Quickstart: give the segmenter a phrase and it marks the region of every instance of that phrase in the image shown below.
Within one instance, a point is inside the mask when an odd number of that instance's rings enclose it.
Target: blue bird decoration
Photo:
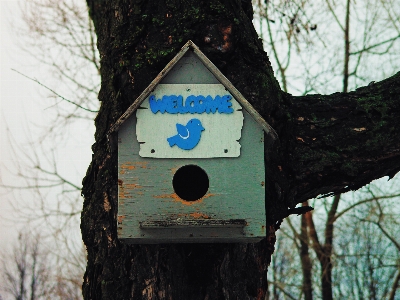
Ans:
[[[199,119],[194,118],[194,119],[189,120],[186,126],[178,123],[176,124],[177,132],[179,133],[171,137],[167,138],[168,142],[171,148],[175,145],[184,150],[190,150],[194,148],[199,142],[201,137],[201,132],[205,130],[201,123]]]

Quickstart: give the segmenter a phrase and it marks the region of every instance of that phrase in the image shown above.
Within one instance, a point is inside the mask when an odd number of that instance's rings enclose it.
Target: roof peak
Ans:
[[[187,52],[190,48],[196,56],[204,65],[231,94],[243,107],[250,115],[263,129],[268,136],[275,141],[278,137],[275,131],[262,117],[254,108],[223,74],[204,54],[191,40],[188,40],[178,53],[176,55],[164,68],[141,94],[124,113],[109,130],[108,135],[109,136],[115,132],[117,132],[126,119],[130,117],[139,107],[142,103],[156,87],[167,74],[168,74]]]

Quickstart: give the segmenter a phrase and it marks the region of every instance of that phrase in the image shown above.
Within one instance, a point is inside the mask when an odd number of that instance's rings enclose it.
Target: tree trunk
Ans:
[[[329,96],[309,96],[297,98],[282,92],[273,74],[268,58],[252,25],[252,8],[250,0],[185,1],[181,0],[87,0],[98,38],[98,49],[100,54],[102,83],[99,98],[102,104],[95,121],[96,131],[92,162],[83,181],[84,203],[81,224],[82,236],[88,251],[88,262],[83,285],[84,299],[264,299],[267,286],[267,267],[274,249],[275,231],[282,220],[296,204],[322,193],[339,192],[359,187],[376,178],[397,172],[400,166],[399,110],[400,74],[386,81],[350,94],[336,94]],[[267,213],[266,238],[257,244],[174,244],[129,246],[117,239],[117,155],[109,151],[106,133],[114,123],[189,39],[193,41],[246,98],[279,135],[280,141],[266,148],[266,207]]]
[[[82,220],[82,233],[88,252],[88,264],[84,279],[83,292],[86,299],[264,299],[267,286],[266,275],[275,240],[274,220],[269,219],[266,239],[256,244],[181,244],[129,246],[119,241],[116,232],[117,192],[117,156],[108,152],[106,133],[112,125],[189,39],[193,40],[233,83],[238,88],[253,99],[264,99],[269,95],[273,101],[281,101],[282,97],[268,60],[251,22],[252,16],[251,1],[204,2],[200,1],[114,1],[87,1],[95,24],[101,61],[102,86],[99,95],[102,105],[96,120],[96,142],[93,146],[93,161],[84,180],[83,194],[85,198]],[[270,110],[273,102],[258,101],[257,110]],[[280,199],[273,188],[268,199]],[[277,205],[268,205],[273,211]]]

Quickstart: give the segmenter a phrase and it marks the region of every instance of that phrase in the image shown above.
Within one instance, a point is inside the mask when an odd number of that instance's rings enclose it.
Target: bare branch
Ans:
[[[11,70],[37,83],[41,86],[45,88],[50,91],[58,97],[65,101],[78,107],[82,109],[90,112],[97,113],[98,111],[91,110],[80,105],[72,101],[67,99],[60,95],[56,92],[50,88],[46,86],[37,80],[26,75],[14,69]]]

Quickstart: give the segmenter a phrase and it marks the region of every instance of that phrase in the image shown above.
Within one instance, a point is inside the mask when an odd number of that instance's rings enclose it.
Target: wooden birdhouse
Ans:
[[[176,56],[141,94],[109,131],[110,140],[117,136],[118,146],[118,237],[128,243],[169,243],[256,242],[265,236],[265,189],[264,136],[271,135],[275,132],[193,42],[189,41]]]

